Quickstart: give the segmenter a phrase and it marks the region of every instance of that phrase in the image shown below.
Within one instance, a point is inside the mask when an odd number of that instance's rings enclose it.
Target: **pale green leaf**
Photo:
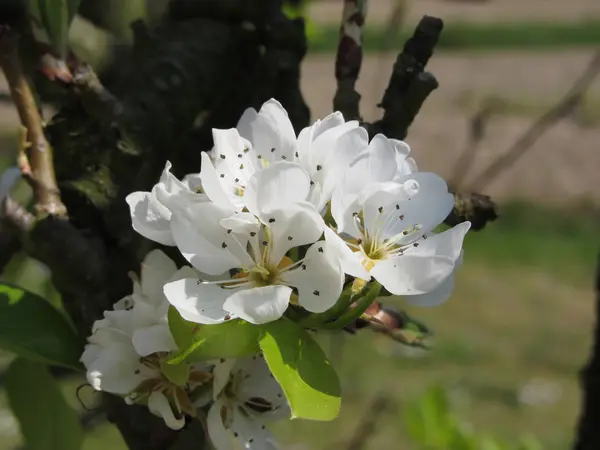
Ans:
[[[41,15],[42,25],[48,35],[52,47],[61,59],[65,59],[67,51],[68,33],[70,23],[69,10],[69,0],[38,0],[39,8]]]
[[[300,418],[325,421],[333,420],[337,417],[341,403],[341,392],[339,380],[335,370],[319,345],[306,331],[290,320],[284,318],[261,326],[261,334],[259,344],[265,359],[273,375],[281,386],[291,407],[293,418]]]
[[[174,307],[170,307],[168,317],[170,330],[179,349],[168,362],[172,364],[179,364],[183,362],[191,362],[204,361],[217,358],[229,358],[252,355],[258,352],[259,327],[242,320],[234,320],[216,325],[202,325],[185,321]]]
[[[43,298],[17,287],[4,283],[0,283],[0,347],[13,352],[19,356],[39,362],[55,365],[60,365],[80,370],[79,358],[83,350],[83,344],[62,314]]]
[[[10,366],[5,376],[5,386],[10,406],[19,423],[28,450],[80,450],[84,438],[84,434],[76,413],[65,401],[55,380],[44,365],[18,358]]]

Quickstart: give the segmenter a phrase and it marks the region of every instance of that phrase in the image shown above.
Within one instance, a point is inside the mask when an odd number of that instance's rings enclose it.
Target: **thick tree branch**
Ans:
[[[22,124],[27,130],[29,146],[28,159],[31,170],[30,183],[34,193],[36,211],[40,214],[48,214],[60,216],[65,216],[67,212],[65,207],[61,200],[55,176],[52,153],[52,149],[45,137],[41,117],[32,92],[18,57],[17,36],[9,30],[0,30],[0,62],[8,83],[13,101],[18,111]]]
[[[362,44],[363,29],[367,7],[367,0],[344,0],[343,14],[340,29],[340,36],[335,65],[335,74],[337,82],[337,88],[333,103],[334,111],[342,112],[346,120],[360,120],[359,104],[361,96],[354,88],[359,74],[362,62]]]
[[[478,231],[484,228],[487,223],[496,220],[498,216],[497,210],[497,206],[489,196],[476,193],[454,193],[454,207],[449,216],[445,219],[444,223],[450,226],[454,226],[465,221],[470,221],[472,225],[471,228],[474,231]]]
[[[578,433],[574,450],[597,450],[600,446],[600,427],[598,426],[600,422],[600,252],[599,254],[595,278],[596,306],[596,324],[595,328],[593,349],[588,363],[581,373],[581,377],[583,392],[583,404],[578,427]]]
[[[426,65],[433,52],[443,28],[443,23],[441,19],[428,16],[424,16],[419,23],[412,37],[406,42],[403,50],[397,59],[387,88],[380,105],[384,110],[384,114],[381,120],[371,124],[366,124],[370,136],[382,132],[389,138],[402,139],[406,137],[408,129],[429,94],[438,87],[438,82],[432,74],[424,71]]]

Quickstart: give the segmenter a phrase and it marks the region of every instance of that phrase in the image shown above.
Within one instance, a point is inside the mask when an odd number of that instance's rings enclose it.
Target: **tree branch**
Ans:
[[[557,104],[541,116],[504,154],[500,156],[484,171],[472,182],[469,189],[472,190],[480,191],[505,169],[509,167],[525,154],[542,135],[558,121],[572,112],[576,106],[580,103],[586,91],[597,76],[600,71],[600,50],[594,56],[587,67],[568,92]]]
[[[333,103],[334,111],[340,111],[344,116],[345,120],[360,120],[359,104],[361,96],[354,88],[359,74],[362,62],[362,41],[363,29],[367,7],[367,0],[344,0],[344,5],[342,21],[340,28],[340,36],[335,65],[335,74],[337,82],[337,88]]]
[[[429,94],[438,87],[438,82],[432,74],[424,71],[426,65],[433,52],[443,28],[443,21],[439,18],[424,16],[419,23],[412,37],[406,42],[403,50],[397,59],[387,88],[380,105],[384,110],[384,114],[381,120],[374,123],[365,125],[371,136],[378,133],[384,133],[388,138],[405,139],[409,127]]]
[[[581,373],[581,377],[583,392],[583,404],[578,427],[578,433],[574,450],[595,450],[600,448],[600,427],[598,427],[600,420],[600,252],[599,254],[595,278],[596,304],[596,323],[592,353],[588,363]]]
[[[18,55],[17,36],[9,30],[0,30],[0,62],[8,83],[13,101],[18,111],[21,122],[26,129],[30,145],[28,153],[28,159],[31,169],[30,183],[34,193],[36,212],[43,215],[48,214],[59,216],[65,216],[67,212],[65,207],[61,200],[55,176],[52,153],[52,149],[45,137],[41,117],[32,92],[20,63]]]

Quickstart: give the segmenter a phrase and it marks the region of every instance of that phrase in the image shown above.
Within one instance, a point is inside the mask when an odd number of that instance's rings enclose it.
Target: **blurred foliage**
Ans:
[[[536,438],[530,435],[525,435],[516,443],[507,443],[487,435],[478,434],[472,427],[458,418],[452,411],[448,394],[440,385],[433,385],[422,394],[407,404],[404,409],[404,420],[407,432],[411,439],[418,445],[421,450],[542,450],[542,446]]]
[[[451,50],[455,51],[459,50],[470,51],[481,50],[530,49],[553,49],[569,47],[597,47],[600,43],[600,19],[592,19],[574,23],[538,22],[494,22],[486,24],[456,22],[447,24],[435,51]],[[367,26],[364,31],[364,49],[367,53],[400,50],[413,31],[410,27],[402,28],[398,33],[390,35],[388,30],[383,26]],[[339,31],[339,26],[335,24],[328,25],[312,24],[312,31],[309,35],[309,51],[315,53],[331,53],[336,51]]]

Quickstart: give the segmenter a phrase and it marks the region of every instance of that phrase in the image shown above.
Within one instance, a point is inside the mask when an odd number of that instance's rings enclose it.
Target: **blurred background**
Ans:
[[[366,21],[363,64],[356,90],[362,95],[361,113],[368,122],[380,116],[376,105],[381,99],[398,52],[423,14],[444,18],[446,29],[428,68],[440,82],[411,127],[407,140],[421,169],[441,173],[452,185],[490,195],[499,203],[500,219],[466,238],[464,267],[458,273],[455,292],[449,302],[435,309],[418,309],[396,304],[434,329],[430,350],[408,348],[368,331],[339,340],[322,337],[339,369],[345,391],[341,416],[333,423],[289,422],[275,429],[279,438],[288,449],[482,449],[566,449],[572,444],[581,398],[577,377],[589,354],[595,313],[593,281],[597,252],[600,245],[600,183],[600,77],[594,77],[600,63],[594,56],[600,49],[600,0],[370,0]],[[290,8],[290,14],[304,14],[311,44],[302,67],[302,89],[314,120],[330,113],[335,89],[334,64],[343,0],[311,0]],[[65,394],[80,411],[89,431],[85,449],[124,448],[119,433],[104,421],[101,412],[86,411],[77,399],[76,389],[84,380],[69,378],[63,382]],[[18,121],[4,79],[0,78],[0,169],[10,162],[17,141]],[[16,258],[4,276],[52,298],[52,291],[43,268]],[[0,391],[0,450],[19,448],[19,431]],[[514,146],[518,138],[574,89],[550,125],[532,145]],[[486,171],[490,164],[509,150],[518,157],[495,170]],[[462,154],[471,165],[465,174],[454,169]],[[84,388],[80,393],[84,405],[93,403],[93,395]]]

